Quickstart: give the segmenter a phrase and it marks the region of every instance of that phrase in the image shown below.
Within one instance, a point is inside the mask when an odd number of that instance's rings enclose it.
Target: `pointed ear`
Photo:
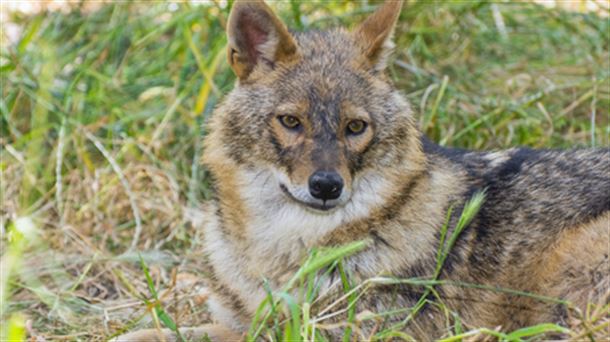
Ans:
[[[403,0],[386,0],[384,4],[379,8],[361,24],[357,28],[354,33],[356,37],[356,41],[360,43],[364,51],[365,56],[378,72],[386,67],[386,61],[394,46],[392,39],[393,34],[396,23],[399,17],[403,2]]]
[[[282,22],[262,0],[236,0],[231,11],[227,25],[228,43],[228,61],[235,74],[242,80],[246,80],[256,66],[273,67],[275,63],[289,61],[297,56],[297,46],[293,37]]]

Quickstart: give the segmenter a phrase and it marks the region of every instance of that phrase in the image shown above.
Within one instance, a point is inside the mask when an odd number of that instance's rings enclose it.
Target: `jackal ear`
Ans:
[[[394,44],[392,40],[395,26],[401,11],[403,0],[387,0],[378,9],[356,28],[354,32],[357,41],[363,48],[365,57],[372,64],[376,71],[382,70],[386,67],[387,59],[394,48]]]
[[[276,63],[289,61],[297,56],[297,46],[293,37],[282,22],[262,0],[236,0],[231,11],[227,25],[228,45],[228,61],[235,74],[242,80],[246,80],[257,66],[273,68]]]

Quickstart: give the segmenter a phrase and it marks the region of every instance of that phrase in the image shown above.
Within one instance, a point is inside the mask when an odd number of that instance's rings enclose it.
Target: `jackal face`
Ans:
[[[228,22],[228,55],[229,63],[239,79],[236,88],[229,94],[213,119],[211,125],[231,159],[242,165],[255,169],[260,166],[270,169],[275,179],[271,184],[289,200],[320,213],[325,213],[344,206],[358,189],[354,185],[362,174],[400,164],[413,147],[415,135],[413,120],[407,104],[394,89],[384,73],[386,58],[391,48],[391,37],[402,3],[390,0],[352,32],[342,29],[291,34],[263,1],[236,1]]]

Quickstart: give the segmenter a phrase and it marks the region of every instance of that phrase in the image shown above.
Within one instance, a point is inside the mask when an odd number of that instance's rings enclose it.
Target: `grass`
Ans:
[[[189,327],[211,320],[205,308],[207,293],[197,205],[210,197],[209,178],[200,165],[202,126],[216,104],[231,87],[234,79],[225,61],[223,29],[229,9],[213,2],[204,5],[125,2],[105,4],[84,2],[65,12],[46,12],[29,16],[13,13],[10,18],[22,31],[14,44],[3,37],[0,53],[1,88],[1,246],[2,252],[1,300],[2,340],[12,336],[41,336],[49,340],[103,340],[124,330],[162,321]],[[481,1],[414,1],[403,11],[396,35],[397,49],[388,72],[414,106],[424,132],[441,144],[478,149],[496,149],[522,145],[543,148],[582,146],[608,146],[610,133],[610,24],[607,17],[545,8],[527,2],[493,3]],[[299,29],[355,24],[374,8],[357,2],[292,1],[274,4],[289,26]],[[269,297],[276,314],[260,330],[268,336],[320,336],[313,328],[309,301],[300,306],[286,298]],[[607,308],[592,308],[567,329],[574,339],[602,336],[607,329]],[[470,326],[465,325],[447,336],[447,341],[480,338],[489,334],[507,340],[528,338],[557,327],[543,326],[506,335]],[[350,284],[347,274],[342,280],[347,302],[353,303],[365,285]],[[355,322],[364,317],[348,308],[347,324],[357,332]],[[295,286],[305,286],[315,267],[303,273]],[[340,260],[344,251],[321,253]],[[311,285],[305,292],[312,300],[316,289]],[[436,279],[420,285],[433,290]],[[283,304],[288,303],[288,316],[283,311]],[[285,322],[279,316],[296,318]]]

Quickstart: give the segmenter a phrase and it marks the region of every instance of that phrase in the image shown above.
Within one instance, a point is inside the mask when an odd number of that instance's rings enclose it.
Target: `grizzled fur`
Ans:
[[[429,277],[434,273],[440,234],[450,208],[455,208],[448,227],[455,227],[463,204],[476,192],[485,191],[485,200],[477,215],[461,234],[443,267],[441,279],[517,290],[568,300],[578,308],[603,299],[609,284],[608,254],[610,207],[610,151],[606,149],[568,151],[517,149],[495,152],[476,152],[439,147],[422,136],[416,126],[412,110],[384,73],[393,30],[402,2],[389,1],[352,32],[343,29],[291,33],[262,1],[236,1],[228,25],[228,61],[240,80],[214,113],[205,142],[204,162],[214,177],[216,198],[206,205],[205,246],[213,272],[210,308],[220,325],[184,330],[192,336],[209,335],[217,340],[236,339],[246,330],[261,300],[267,296],[261,283],[264,278],[277,290],[294,274],[312,246],[335,246],[359,240],[367,241],[367,248],[345,260],[345,268],[357,282],[382,274],[402,278]],[[471,326],[508,330],[543,322],[562,322],[567,315],[563,306],[510,293],[445,285],[437,288],[445,305]],[[359,301],[357,310],[381,311],[414,306],[423,289],[405,285],[377,286]],[[320,203],[307,191],[307,181],[316,170],[336,171],[345,183],[339,198]],[[424,339],[444,334],[446,316],[431,306],[406,328],[409,333]],[[141,331],[119,338],[123,340],[142,340],[156,337],[156,331]],[[367,124],[361,133],[349,134],[347,128],[355,120]],[[281,121],[287,115],[299,123],[290,129]],[[325,286],[336,286],[332,279]]]

